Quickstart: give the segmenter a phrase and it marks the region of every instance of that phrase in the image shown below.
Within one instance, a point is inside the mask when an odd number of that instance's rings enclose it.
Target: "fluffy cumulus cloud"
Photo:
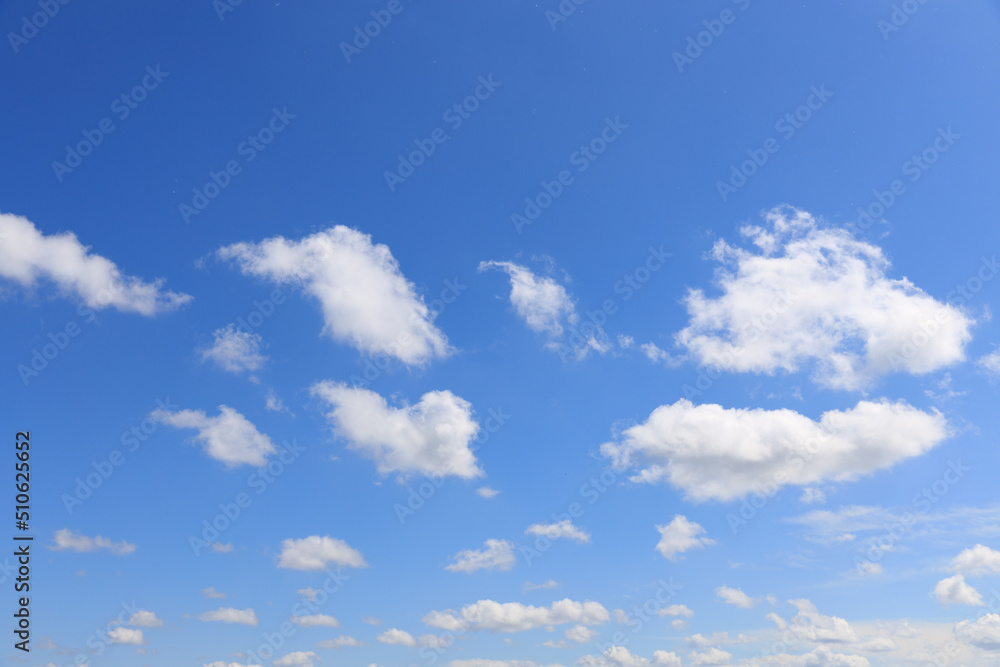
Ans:
[[[128,620],[127,625],[138,627],[160,627],[164,625],[164,621],[156,616],[155,613],[147,610],[137,610]]]
[[[742,608],[747,609],[751,608],[759,601],[750,597],[740,589],[735,589],[724,585],[714,589],[718,598],[727,604],[733,605]]]
[[[201,351],[202,359],[214,363],[224,370],[236,374],[255,371],[260,369],[267,359],[261,352],[263,345],[263,339],[259,334],[243,331],[231,324],[224,328],[216,330],[213,335],[214,339],[212,346]]]
[[[965,620],[957,623],[954,629],[954,634],[957,639],[974,647],[990,651],[1000,651],[1000,615],[992,613],[982,615],[973,621]]]
[[[691,322],[675,337],[700,363],[728,371],[772,373],[779,371],[795,372],[812,362],[814,380],[822,386],[851,390],[865,387],[877,377],[899,371],[920,375],[964,360],[973,321],[956,307],[936,300],[905,279],[888,277],[889,263],[880,248],[857,239],[845,230],[825,228],[806,212],[781,207],[766,214],[766,226],[745,225],[740,232],[758,248],[737,248],[720,239],[713,248],[714,257],[724,265],[717,276],[721,295],[711,299],[700,289],[691,289],[685,300]]]
[[[301,539],[283,539],[278,568],[306,571],[326,569],[329,564],[357,568],[369,567],[362,554],[357,550],[349,546],[345,541],[325,536],[311,536]]]
[[[600,450],[620,469],[637,468],[633,481],[652,483],[664,481],[685,492],[687,498],[696,501],[738,499],[760,489],[773,489],[787,484],[805,486],[828,480],[849,481],[927,452],[950,434],[945,418],[939,412],[926,413],[903,402],[861,401],[853,409],[825,411],[817,422],[788,408],[775,410],[726,408],[716,404],[695,405],[685,398],[674,403],[656,408],[645,422],[626,429],[617,442],[604,443]]]
[[[568,539],[582,543],[590,543],[590,534],[574,525],[569,518],[563,520],[549,524],[533,524],[526,529],[525,534],[528,534],[546,537],[550,539]]]
[[[251,608],[241,610],[229,607],[224,607],[216,610],[205,612],[199,615],[198,619],[205,622],[217,622],[255,626],[259,623],[255,611]]]
[[[391,645],[399,645],[412,647],[417,645],[417,640],[408,632],[395,628],[390,628],[378,635],[376,640],[381,643]]]
[[[448,340],[433,324],[434,315],[403,274],[387,246],[372,243],[371,237],[351,228],[339,225],[297,241],[276,237],[257,243],[238,243],[221,248],[218,252],[219,258],[237,261],[244,274],[261,277],[281,284],[294,283],[320,302],[325,322],[324,333],[336,340],[346,342],[364,353],[389,355],[408,365],[420,365],[449,353]]]
[[[136,545],[124,541],[114,542],[107,538],[101,536],[89,537],[68,529],[61,529],[55,532],[53,544],[48,547],[52,550],[57,551],[66,550],[78,552],[91,552],[106,549],[112,554],[121,556],[133,554],[136,549]]]
[[[600,328],[590,323],[581,324],[573,301],[565,287],[550,277],[535,275],[529,268],[510,262],[489,261],[480,263],[479,270],[498,269],[508,274],[511,286],[510,302],[516,314],[522,318],[531,330],[545,334],[548,340],[546,347],[564,354],[569,350],[575,358],[583,358],[589,351],[606,352],[612,349],[606,335]]]
[[[311,651],[304,652],[302,651],[294,651],[274,661],[275,667],[313,667],[314,663],[320,662],[320,657],[315,653]]]
[[[608,647],[600,656],[586,655],[580,658],[577,663],[578,667],[681,667],[681,658],[674,653],[660,650],[654,651],[652,659],[647,658],[631,653],[625,646],[612,646]]]
[[[957,574],[953,576],[943,579],[936,584],[934,591],[935,598],[944,607],[957,604],[975,606],[981,606],[985,605],[981,594],[974,588],[966,582],[962,574]]]
[[[731,654],[721,649],[715,647],[711,647],[701,651],[694,651],[688,654],[687,662],[696,667],[703,667],[725,665],[730,664],[732,658]]]
[[[661,616],[673,616],[675,617],[682,616],[686,618],[690,618],[694,616],[694,612],[684,604],[675,604],[659,609],[657,613]]]
[[[113,644],[136,645],[140,645],[144,644],[143,630],[122,627],[118,626],[108,630],[107,634],[109,643]]]
[[[224,405],[219,405],[219,415],[210,418],[203,410],[184,410],[173,412],[161,409],[153,411],[150,415],[152,419],[176,428],[198,430],[194,440],[201,443],[205,452],[212,458],[222,462],[229,468],[246,464],[261,467],[267,464],[267,456],[276,452],[275,446],[268,436],[259,432],[255,425],[234,409]]]
[[[324,614],[314,614],[314,615],[292,616],[291,622],[302,627],[340,627],[339,621],[334,617]]]
[[[124,274],[111,260],[93,253],[70,232],[47,235],[38,230],[32,222],[21,216],[0,213],[0,277],[17,283],[25,288],[33,289],[42,281],[53,284],[60,292],[80,299],[91,308],[100,310],[111,306],[123,312],[133,312],[149,316],[174,309],[192,300],[189,295],[163,290],[164,281],[145,282],[139,278]]]
[[[1000,552],[980,544],[964,550],[951,561],[951,567],[954,571],[971,575],[1000,574]]]
[[[787,667],[871,667],[868,659],[862,656],[836,653],[827,647],[821,646],[808,653],[799,655],[783,654],[770,655],[757,658],[757,664]]]
[[[501,603],[491,600],[482,600],[465,606],[458,612],[448,611],[444,612],[432,611],[423,618],[423,622],[428,626],[451,631],[470,629],[509,633],[529,630],[539,627],[555,626],[570,623],[586,626],[598,625],[609,621],[609,613],[600,603],[589,601],[579,602],[568,599],[553,602],[550,607],[536,607],[515,602]]]
[[[812,602],[806,599],[788,600],[797,610],[797,614],[791,619],[790,624],[776,614],[772,613],[767,615],[781,630],[791,626],[792,633],[800,640],[819,643],[857,643],[859,639],[858,634],[850,624],[843,618],[821,614]]]
[[[349,635],[341,635],[341,636],[328,640],[322,640],[316,643],[318,647],[328,649],[337,649],[347,647],[362,647],[368,645],[363,642]]]
[[[712,539],[701,536],[706,532],[703,527],[681,515],[676,515],[669,524],[655,526],[661,536],[656,548],[662,555],[670,560],[676,560],[683,552],[715,543]]]
[[[467,479],[483,475],[470,446],[479,431],[470,403],[448,391],[433,391],[425,393],[417,404],[391,408],[381,395],[366,389],[352,388],[340,383],[322,382],[312,386],[312,392],[333,408],[326,415],[338,434],[348,441],[349,448],[374,461],[380,474],[398,473],[402,474],[451,475]]]
[[[498,569],[506,571],[511,569],[516,563],[516,558],[514,554],[514,544],[508,540],[488,539],[484,544],[484,548],[480,550],[469,549],[460,551],[452,558],[455,562],[444,567],[447,571],[470,573],[483,569],[490,570]]]

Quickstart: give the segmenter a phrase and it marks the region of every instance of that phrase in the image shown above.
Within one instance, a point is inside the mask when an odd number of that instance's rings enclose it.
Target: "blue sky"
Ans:
[[[32,434],[32,653],[5,649],[26,665],[309,665],[503,667],[998,665],[1000,649],[1000,508],[995,489],[999,333],[993,319],[999,240],[995,218],[1000,7],[989,1],[788,3],[730,0],[684,5],[565,0],[506,6],[453,3],[189,3],[186,7],[22,0],[0,4],[5,42],[0,83],[12,99],[1,111],[5,169],[0,184],[0,273],[3,424]],[[2,562],[6,599],[15,604],[9,562]]]

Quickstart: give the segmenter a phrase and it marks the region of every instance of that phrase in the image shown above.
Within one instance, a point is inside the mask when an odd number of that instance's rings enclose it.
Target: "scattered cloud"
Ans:
[[[213,335],[214,339],[212,346],[201,351],[202,360],[211,361],[224,370],[236,374],[255,371],[261,369],[268,358],[261,353],[263,346],[263,338],[258,334],[240,330],[235,325],[231,324],[224,328],[216,330]]]
[[[291,622],[301,627],[340,627],[339,621],[335,618],[331,616],[323,614],[314,614],[315,615],[292,616]]]
[[[348,545],[345,541],[325,536],[311,536],[301,539],[283,539],[278,568],[308,571],[313,570],[324,570],[331,563],[347,567],[360,568],[369,567],[361,553]]]
[[[706,532],[703,527],[681,515],[676,515],[669,524],[655,526],[661,536],[656,548],[663,556],[670,560],[677,560],[678,556],[684,552],[693,549],[715,544],[715,540],[700,536]]]
[[[116,543],[99,535],[92,538],[68,529],[60,529],[54,533],[54,543],[48,547],[54,551],[68,550],[76,552],[90,552],[105,549],[114,555],[122,556],[134,553],[136,549],[136,545],[123,541]]]
[[[376,639],[380,643],[392,645],[401,645],[411,647],[416,646],[416,641],[411,634],[405,631],[394,628],[390,628],[379,635]]]
[[[716,596],[725,603],[747,609],[752,608],[759,600],[750,597],[740,589],[735,589],[724,585],[715,589]]]
[[[526,529],[525,534],[529,534],[546,537],[550,539],[570,539],[582,543],[590,543],[590,534],[572,524],[571,519],[564,519],[550,524],[533,524]]]
[[[205,622],[218,622],[234,624],[240,624],[254,626],[258,625],[258,619],[253,609],[249,608],[242,610],[228,607],[224,607],[213,611],[205,612],[199,615],[198,619]]]
[[[966,583],[963,574],[957,574],[953,576],[943,579],[936,584],[934,591],[935,598],[945,609],[950,605],[958,604],[976,606],[984,606],[985,604],[981,595],[976,589]]]
[[[342,635],[336,638],[328,640],[322,640],[316,643],[318,647],[328,649],[337,649],[345,647],[362,647],[367,646],[367,644],[349,635]]]
[[[220,259],[237,261],[244,274],[264,278],[280,284],[294,283],[320,302],[325,322],[323,333],[338,341],[348,343],[360,351],[371,355],[382,354],[395,358],[408,365],[422,365],[433,359],[446,356],[450,350],[446,337],[433,323],[434,315],[401,272],[398,263],[386,245],[372,243],[371,237],[351,228],[339,225],[296,241],[277,236],[258,243],[239,243],[223,247],[217,252]]]
[[[142,630],[122,627],[118,626],[107,631],[109,643],[113,644],[134,645],[141,645],[145,643]]]
[[[483,475],[470,446],[479,431],[470,403],[448,391],[426,392],[415,406],[389,407],[385,399],[375,392],[328,381],[315,384],[311,391],[333,408],[326,416],[338,434],[349,442],[348,448],[374,461],[379,474],[391,473],[433,475],[453,475],[467,480]]]
[[[269,437],[259,432],[255,425],[234,409],[224,405],[219,405],[219,416],[208,417],[204,411],[196,410],[184,410],[173,412],[159,409],[149,414],[152,419],[176,428],[198,430],[194,440],[201,443],[208,456],[223,463],[230,468],[246,464],[258,467],[266,466],[268,455],[275,453],[276,449]]]
[[[506,540],[488,539],[484,544],[484,548],[480,550],[467,549],[460,552],[453,557],[454,563],[447,565],[445,569],[452,572],[458,572],[471,573],[481,569],[492,570],[497,569],[506,571],[514,567],[516,560],[514,553],[514,544]]]
[[[948,424],[939,412],[927,413],[902,403],[860,401],[853,409],[825,411],[818,422],[791,410],[728,409],[716,404],[695,405],[685,398],[673,404],[657,407],[645,422],[626,429],[618,442],[603,443],[601,450],[619,469],[640,468],[631,481],[653,483],[664,481],[685,492],[687,498],[696,501],[737,499],[756,491],[765,483],[778,487],[789,484],[804,486],[828,480],[849,481],[885,468],[928,451],[949,436]]]
[[[677,341],[702,364],[734,372],[797,372],[808,362],[814,362],[813,380],[823,387],[852,390],[863,389],[881,375],[902,371],[920,375],[963,361],[973,321],[959,309],[930,297],[905,278],[888,278],[889,262],[879,247],[857,239],[844,230],[823,227],[809,213],[789,207],[778,207],[765,214],[766,226],[746,225],[740,233],[758,248],[754,250],[737,248],[720,239],[713,248],[713,257],[724,266],[717,276],[721,295],[711,299],[700,289],[689,289],[685,302],[691,320],[677,335]]]
[[[489,499],[499,495],[500,491],[494,489],[490,487],[485,486],[477,489],[476,492],[481,497]]]
[[[127,625],[138,627],[146,627],[150,628],[157,627],[163,627],[164,621],[156,616],[155,613],[147,610],[136,610],[127,621]]]
[[[970,575],[1000,574],[1000,552],[980,544],[964,550],[951,561],[951,570]]]
[[[587,626],[603,624],[609,620],[609,612],[599,603],[590,601],[578,602],[566,598],[552,603],[551,607],[535,607],[515,602],[501,603],[490,600],[482,600],[465,606],[458,612],[449,611],[445,612],[432,611],[423,618],[423,622],[428,626],[446,630],[471,629],[476,630],[480,629],[508,633],[524,631],[539,627],[560,625],[571,623]]]
[[[173,310],[191,301],[192,296],[163,290],[164,280],[158,279],[150,283],[124,273],[110,260],[100,255],[90,253],[89,247],[83,245],[72,232],[47,235],[39,231],[32,222],[21,216],[0,213],[0,277],[13,281],[25,288],[33,290],[40,281],[52,283],[62,294],[74,296],[91,308],[97,310],[113,307],[122,312],[134,312],[148,317]]]

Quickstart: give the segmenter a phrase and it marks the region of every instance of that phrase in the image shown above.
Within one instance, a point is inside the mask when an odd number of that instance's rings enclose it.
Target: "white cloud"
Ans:
[[[75,532],[70,529],[60,529],[54,533],[54,544],[48,548],[55,551],[68,550],[78,552],[91,552],[101,549],[108,549],[112,554],[121,556],[135,553],[136,545],[123,541],[116,543],[99,535],[92,538]]]
[[[107,632],[109,643],[113,644],[136,645],[140,645],[144,644],[144,638],[142,630],[122,627],[115,627]]]
[[[155,613],[147,610],[136,610],[127,622],[127,625],[138,627],[160,627],[164,625],[164,621],[156,616]]]
[[[234,548],[231,543],[226,543],[212,542],[211,547],[212,551],[216,553],[228,553],[232,552]]]
[[[566,598],[552,603],[551,607],[536,607],[514,602],[502,603],[491,600],[482,600],[465,606],[458,612],[449,611],[445,612],[432,611],[422,619],[426,625],[444,630],[479,629],[510,633],[524,631],[539,627],[560,625],[570,623],[588,626],[602,624],[609,620],[609,612],[599,603],[590,601],[578,602]]]
[[[626,647],[612,645],[603,652],[601,656],[587,655],[580,658],[576,664],[580,667],[681,667],[681,659],[674,653],[660,650],[654,651],[652,660],[630,653]]]
[[[530,269],[512,262],[484,261],[479,264],[479,272],[489,269],[498,269],[507,273],[511,284],[510,302],[516,312],[532,331],[546,334],[548,340],[547,349],[558,350],[563,354],[569,348],[575,358],[582,359],[592,350],[603,354],[612,348],[605,333],[591,322],[581,323],[573,301],[564,286],[549,277],[535,275]],[[565,336],[567,328],[572,329],[569,336]]]
[[[304,652],[302,651],[294,651],[273,662],[276,667],[313,667],[314,663],[320,661],[320,657],[315,653],[311,651]]]
[[[566,630],[564,636],[571,641],[581,644],[586,643],[593,639],[598,634],[597,630],[581,625],[577,625]]]
[[[564,519],[558,522],[550,524],[533,524],[526,529],[525,534],[531,534],[546,537],[550,539],[558,539],[562,538],[569,539],[582,543],[590,543],[590,534],[572,524],[571,519]]]
[[[728,409],[716,404],[695,405],[685,398],[656,408],[645,422],[626,429],[619,441],[602,444],[601,451],[619,468],[640,468],[631,481],[652,483],[667,481],[693,501],[737,499],[766,486],[807,485],[829,480],[849,481],[926,452],[950,435],[945,418],[939,412],[925,413],[904,403],[860,401],[853,409],[826,411],[817,422],[792,410]]]
[[[688,656],[688,662],[695,667],[725,665],[731,662],[732,655],[726,651],[713,647],[703,651],[691,652]]]
[[[421,365],[434,358],[446,356],[450,350],[445,335],[433,325],[434,315],[401,272],[398,264],[386,245],[372,243],[371,237],[353,229],[339,225],[295,242],[279,236],[257,243],[239,243],[221,248],[218,253],[221,258],[237,260],[244,274],[265,278],[281,284],[295,283],[320,302],[325,322],[324,333],[338,341],[346,342],[365,353],[390,355],[409,365]]]
[[[467,549],[461,551],[452,558],[456,561],[444,568],[449,571],[471,573],[481,569],[494,570],[492,569],[509,570],[516,564],[516,558],[513,551],[514,544],[506,540],[488,539],[484,544],[485,549],[477,550]]]
[[[467,479],[483,475],[470,445],[480,429],[472,416],[472,405],[449,391],[426,392],[415,406],[390,407],[382,396],[372,391],[327,381],[315,384],[311,391],[333,407],[326,416],[340,436],[349,441],[348,447],[374,461],[380,475],[395,472],[403,474],[452,475]]]
[[[981,595],[976,589],[966,583],[963,574],[957,574],[953,576],[943,579],[936,584],[934,594],[937,600],[945,608],[953,604],[959,604],[977,606],[984,606],[985,604]]]
[[[330,640],[322,640],[316,643],[318,647],[328,649],[337,649],[345,647],[360,647],[367,646],[367,644],[349,635],[343,635]]]
[[[390,628],[379,635],[376,639],[380,643],[392,645],[401,645],[411,647],[416,646],[416,641],[411,634],[405,631],[394,628]]]
[[[172,310],[191,301],[192,296],[162,290],[164,281],[160,279],[150,283],[124,273],[110,260],[100,255],[93,254],[70,232],[48,235],[41,233],[32,222],[21,216],[0,213],[0,277],[14,281],[31,290],[42,280],[51,282],[64,294],[76,296],[92,309],[99,310],[112,306],[123,312],[134,312],[147,316]]]
[[[985,371],[989,375],[993,377],[1000,377],[1000,348],[982,357],[977,361],[977,365]]]
[[[748,596],[740,589],[734,589],[724,585],[715,589],[716,596],[726,603],[746,609],[751,608],[759,601]]]
[[[314,614],[315,615],[292,616],[291,622],[302,627],[340,627],[339,621],[335,618],[331,616],[323,614]]]
[[[650,341],[649,343],[641,345],[641,349],[645,356],[651,361],[655,363],[662,363],[669,367],[677,367],[683,360],[673,356]]]
[[[539,584],[528,581],[523,585],[522,590],[524,592],[539,590],[556,588],[559,584],[554,580],[551,579]]]
[[[270,411],[291,413],[290,411],[279,397],[271,390],[269,390],[266,397],[265,409]]]
[[[760,664],[769,665],[779,665],[783,667],[871,667],[868,659],[862,656],[835,653],[825,646],[821,646],[808,653],[800,655],[778,654],[757,658]]]
[[[176,428],[198,430],[194,440],[201,443],[207,456],[222,462],[230,468],[246,464],[259,467],[266,466],[267,456],[277,451],[269,437],[259,432],[255,425],[234,409],[224,405],[219,405],[219,416],[208,417],[204,411],[196,410],[182,410],[175,413],[159,409],[150,414],[151,418]]]
[[[1000,651],[1000,615],[988,613],[982,615],[974,621],[965,620],[957,623],[954,629],[954,636],[965,643],[978,648],[990,651]]]
[[[544,666],[542,664],[527,660],[500,660],[478,659],[470,659],[466,660],[454,660],[449,663],[449,667],[562,667],[561,665],[555,664]]]
[[[263,346],[263,338],[258,334],[242,331],[231,324],[225,328],[216,330],[213,335],[214,339],[213,345],[201,352],[202,359],[212,361],[224,370],[237,374],[248,371],[255,371],[260,369],[268,358],[260,353]]]
[[[974,322],[959,309],[934,299],[905,279],[887,278],[888,261],[880,248],[852,237],[844,230],[821,228],[809,213],[791,208],[776,208],[765,215],[769,228],[748,225],[741,229],[742,235],[758,246],[759,251],[733,247],[720,239],[712,253],[726,267],[717,274],[722,295],[709,299],[701,289],[690,289],[685,301],[691,320],[676,338],[702,364],[739,372],[797,372],[806,362],[815,362],[813,379],[822,386],[844,389],[862,389],[879,376],[898,371],[920,375],[965,360],[964,349]]]
[[[699,536],[706,531],[702,526],[689,520],[682,515],[676,515],[669,524],[655,526],[661,536],[656,548],[662,555],[670,560],[676,560],[679,554],[694,548],[702,548],[707,545],[711,545],[716,542],[709,538]]]
[[[348,567],[361,568],[368,567],[362,554],[357,550],[349,546],[345,541],[325,536],[311,536],[301,539],[286,539],[282,541],[282,548],[278,565],[279,568],[309,571],[310,570],[323,570],[331,563]]]
[[[205,622],[218,622],[256,626],[258,623],[258,619],[253,609],[249,608],[242,610],[224,607],[213,611],[205,612],[199,615],[198,619]]]
[[[792,632],[801,640],[820,643],[855,643],[859,641],[858,635],[850,624],[844,618],[824,615],[819,612],[813,603],[806,599],[793,599],[788,602],[797,608],[798,612],[791,620]],[[776,614],[770,613],[766,616],[777,624],[782,629],[787,626],[786,622]]]
[[[635,343],[634,337],[627,335],[622,334],[618,334],[617,339],[619,346],[623,349],[629,349],[633,347]]]
[[[485,486],[477,489],[476,492],[481,497],[489,499],[494,497],[498,495],[500,491]]]
[[[811,487],[804,488],[801,496],[799,502],[803,504],[812,504],[816,503],[823,504],[826,500],[826,495],[822,490]]]
[[[685,643],[689,646],[696,648],[706,648],[728,643],[732,643],[733,640],[729,637],[728,632],[716,632],[709,636],[706,636],[699,633],[685,638]]]
[[[509,262],[483,261],[478,268],[480,272],[490,269],[498,269],[508,273],[511,285],[510,301],[515,311],[534,332],[547,333],[553,339],[560,337],[564,331],[564,323],[575,317],[575,307],[566,289],[550,277],[537,277],[529,268]]]
[[[225,598],[226,594],[216,590],[214,587],[208,587],[200,591],[203,596],[210,599],[217,598]]]
[[[675,604],[659,609],[658,612],[658,616],[682,616],[688,618],[694,617],[694,612],[684,604]]]
[[[996,574],[1000,573],[1000,552],[980,544],[964,550],[951,561],[951,570],[971,575]]]
[[[863,561],[857,565],[862,574],[871,575],[877,575],[883,573],[883,568],[881,564],[868,561]]]

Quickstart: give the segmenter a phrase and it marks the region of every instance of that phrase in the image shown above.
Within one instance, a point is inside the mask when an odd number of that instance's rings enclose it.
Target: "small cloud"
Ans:
[[[716,543],[713,539],[699,536],[707,531],[698,524],[690,521],[682,515],[676,515],[670,523],[663,526],[657,525],[656,529],[660,532],[661,538],[656,546],[657,550],[665,557],[670,560],[676,560],[680,554],[691,549],[699,548]]]
[[[484,486],[477,489],[476,493],[480,496],[487,499],[492,498],[498,495],[501,492],[492,488]]]
[[[221,599],[226,597],[226,594],[221,592],[217,590],[213,587],[209,587],[201,590],[200,592],[203,597],[211,599]]]
[[[535,584],[530,581],[525,582],[521,591],[525,592],[537,590],[550,589],[556,588],[559,584],[554,580],[551,579],[539,584]]]
[[[92,538],[76,533],[69,529],[57,530],[54,536],[54,543],[48,547],[54,551],[68,550],[78,552],[92,552],[102,549],[106,549],[115,555],[122,556],[134,553],[136,546],[125,541],[116,543],[99,535]]]

